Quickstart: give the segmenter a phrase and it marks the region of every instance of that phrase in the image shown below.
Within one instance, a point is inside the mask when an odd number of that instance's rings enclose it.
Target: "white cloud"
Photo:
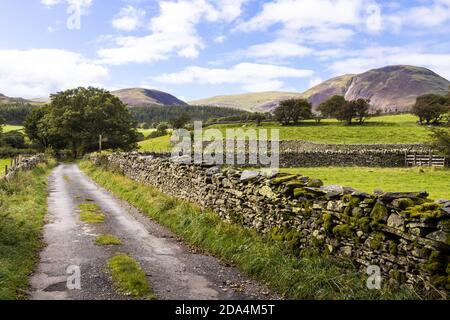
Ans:
[[[226,36],[222,35],[221,36],[217,36],[216,39],[215,37],[213,41],[216,43],[222,43],[226,40]]]
[[[153,62],[168,59],[171,55],[175,54],[181,57],[190,58],[196,58],[205,46],[202,39],[198,34],[196,29],[198,24],[203,21],[211,22],[232,21],[238,17],[246,0],[222,0],[218,1],[206,0],[185,0],[169,1],[165,0],[159,2],[160,11],[158,16],[152,18],[150,22],[150,34],[142,37],[120,37],[116,39],[116,47],[102,49],[97,52],[104,63],[117,65],[135,62],[141,63],[146,62]]]
[[[49,7],[51,7],[60,3],[60,0],[41,0],[41,3],[46,6]]]
[[[428,5],[415,6],[405,9],[400,9],[394,13],[387,15],[383,18],[386,26],[395,30],[398,31],[405,27],[426,28],[434,28],[444,26],[450,22],[450,0],[434,0],[428,2]]]
[[[63,2],[65,2],[70,5],[76,5],[81,8],[88,8],[92,5],[93,1],[94,0],[41,0],[41,3],[46,6],[48,7],[52,7],[59,4]]]
[[[362,50],[352,51],[348,52],[340,59],[332,63],[330,68],[337,75],[341,75],[345,73],[358,73],[366,71],[370,69],[382,67],[389,65],[409,65],[426,67],[436,72],[445,78],[450,79],[450,54],[446,53],[434,53],[426,52],[416,47],[387,47],[368,47]]]
[[[278,58],[301,57],[309,55],[313,53],[313,50],[310,48],[296,44],[285,41],[280,40],[278,41],[261,44],[254,45],[250,47],[246,50],[244,54],[246,57],[259,58],[269,58],[274,57]]]
[[[290,78],[303,78],[312,76],[314,72],[310,70],[292,68],[274,65],[247,63],[241,63],[228,69],[220,68],[216,68],[212,69],[208,68],[193,66],[188,67],[176,73],[164,74],[154,79],[162,83],[179,85],[192,83],[208,85],[229,84],[240,84],[243,89],[251,92],[273,90],[281,90],[285,84],[281,79]]]
[[[265,30],[270,26],[277,24],[282,24],[284,29],[293,30],[299,30],[303,28],[320,27],[331,25],[355,25],[361,23],[363,18],[366,0],[277,0],[264,4],[262,12],[254,17],[238,26],[238,30],[249,31]]]
[[[119,30],[128,31],[132,31],[136,29],[141,26],[145,17],[146,13],[142,10],[134,7],[132,5],[122,8],[117,16],[112,22],[113,27]]]
[[[84,59],[81,55],[70,51],[50,49],[33,49],[24,51],[18,50],[0,50],[0,87],[3,94],[28,98],[45,97],[50,93],[60,90],[81,86],[100,85],[103,80],[107,78],[108,74],[108,70],[102,66],[96,65]]]

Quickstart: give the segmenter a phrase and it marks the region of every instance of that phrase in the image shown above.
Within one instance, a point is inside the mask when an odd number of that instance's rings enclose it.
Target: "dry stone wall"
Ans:
[[[370,194],[343,186],[324,186],[322,181],[299,175],[277,174],[271,172],[241,171],[231,168],[221,168],[214,166],[181,164],[175,159],[140,155],[136,153],[122,153],[92,157],[93,162],[119,172],[134,180],[157,187],[163,192],[197,204],[218,214],[222,219],[243,225],[284,244],[295,251],[305,248],[315,248],[330,255],[355,262],[364,270],[371,265],[379,266],[390,282],[412,284],[435,288],[446,294],[450,288],[450,232],[450,200],[430,201],[426,192],[412,193],[390,193]]]
[[[25,171],[34,169],[37,165],[45,161],[45,155],[43,154],[39,154],[35,155],[26,157],[21,157],[17,164],[11,168],[9,168],[8,172],[4,178],[8,180],[12,178],[17,172],[21,171]]]

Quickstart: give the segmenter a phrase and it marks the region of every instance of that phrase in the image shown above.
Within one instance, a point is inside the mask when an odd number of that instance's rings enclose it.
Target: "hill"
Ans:
[[[32,101],[21,98],[14,98],[8,97],[0,93],[0,105],[2,104],[6,104],[23,103],[33,103]]]
[[[188,102],[192,105],[206,105],[231,108],[236,108],[248,111],[259,112],[263,112],[270,111],[278,105],[280,101],[295,97],[300,97],[301,93],[285,92],[269,92],[251,93],[235,95],[226,95],[197,100]]]
[[[132,88],[128,89],[123,89],[110,92],[119,98],[123,103],[127,104],[131,107],[143,106],[150,105],[164,105],[168,106],[183,105],[187,105],[186,102],[179,99],[174,96],[162,91],[148,89],[138,88]]]
[[[316,106],[334,94],[344,95],[347,100],[353,100],[359,98],[370,99],[374,110],[380,110],[383,112],[405,112],[410,111],[415,102],[417,97],[424,94],[434,93],[444,95],[448,93],[450,82],[432,71],[428,69],[414,66],[403,66],[399,65],[376,69],[357,75],[347,75],[329,80],[305,92],[303,96],[307,98]]]
[[[199,104],[238,108],[251,111],[269,111],[276,107],[280,101],[294,97],[302,97],[308,99],[315,107],[333,95],[344,95],[348,101],[360,98],[370,99],[374,110],[380,110],[385,113],[392,112],[405,112],[410,111],[418,96],[429,93],[444,94],[448,93],[450,82],[429,69],[420,67],[397,65],[372,70],[359,74],[348,74],[330,79],[302,93],[274,92],[266,92],[214,97],[190,102],[192,104]]]

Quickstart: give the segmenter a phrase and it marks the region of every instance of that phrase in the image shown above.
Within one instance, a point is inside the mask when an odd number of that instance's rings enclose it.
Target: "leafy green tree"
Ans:
[[[312,105],[305,99],[290,99],[281,102],[279,106],[274,111],[274,116],[276,120],[284,125],[289,125],[292,121],[295,125],[301,120],[311,119],[313,115],[312,112]]]
[[[450,157],[450,127],[447,123],[447,126],[443,128],[435,129],[434,128],[432,136],[434,137],[433,145],[437,150],[439,150],[448,157]]]
[[[15,130],[16,131],[11,131],[3,134],[2,137],[3,143],[10,147],[18,149],[22,149],[26,146],[24,134],[19,131]]]
[[[358,119],[358,123],[361,124],[363,123],[365,118],[369,115],[369,111],[370,103],[368,100],[362,99],[356,99],[358,100],[348,101],[344,104],[338,109],[336,110],[335,115],[337,120],[346,122],[349,126],[353,123],[353,119],[356,118]]]
[[[369,118],[370,100],[362,99],[358,99],[355,101],[349,102],[354,104],[355,116],[360,124],[364,124],[363,123],[368,116]]]
[[[335,95],[323,102],[318,106],[318,110],[324,118],[331,118],[335,115],[336,111],[340,109],[346,102],[345,98],[343,96]]]
[[[412,109],[413,114],[414,114],[418,117],[421,124],[425,123],[428,125],[432,124],[439,123],[445,113],[449,112],[448,99],[450,98],[435,94],[427,94],[418,97],[415,104]]]
[[[266,119],[266,115],[263,113],[257,112],[253,115],[253,119],[255,122],[256,126],[261,126],[262,122]]]
[[[137,133],[135,128],[136,124],[133,120],[125,104],[106,90],[89,87],[85,88],[80,87],[51,95],[51,104],[33,113],[26,119],[25,128],[31,139],[41,144],[45,147],[49,146],[55,149],[69,148],[75,158],[88,151],[92,151],[97,149],[100,135],[104,140],[104,148],[130,150],[136,147]]]
[[[29,139],[35,143],[43,150],[47,149],[52,145],[58,144],[58,147],[64,148],[63,138],[56,135],[51,136],[50,129],[50,124],[48,120],[49,112],[49,106],[42,107],[33,109],[25,119],[24,124],[25,132]]]
[[[188,115],[184,114],[180,116],[174,119],[173,119],[169,122],[172,127],[174,130],[183,128],[188,124],[191,119]]]

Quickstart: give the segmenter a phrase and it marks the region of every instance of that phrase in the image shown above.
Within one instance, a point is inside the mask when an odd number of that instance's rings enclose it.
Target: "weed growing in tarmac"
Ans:
[[[91,224],[95,224],[104,222],[105,218],[105,216],[101,211],[101,210],[98,205],[94,204],[80,204],[77,208],[81,211],[80,213],[80,217],[81,221]]]
[[[155,299],[155,297],[149,285],[145,274],[136,260],[125,254],[120,254],[113,257],[107,262],[115,285],[120,293],[136,298]]]
[[[105,235],[101,235],[96,238],[95,243],[98,245],[106,246],[115,245],[121,245],[122,243],[122,241],[118,238],[112,235],[104,234]]]

